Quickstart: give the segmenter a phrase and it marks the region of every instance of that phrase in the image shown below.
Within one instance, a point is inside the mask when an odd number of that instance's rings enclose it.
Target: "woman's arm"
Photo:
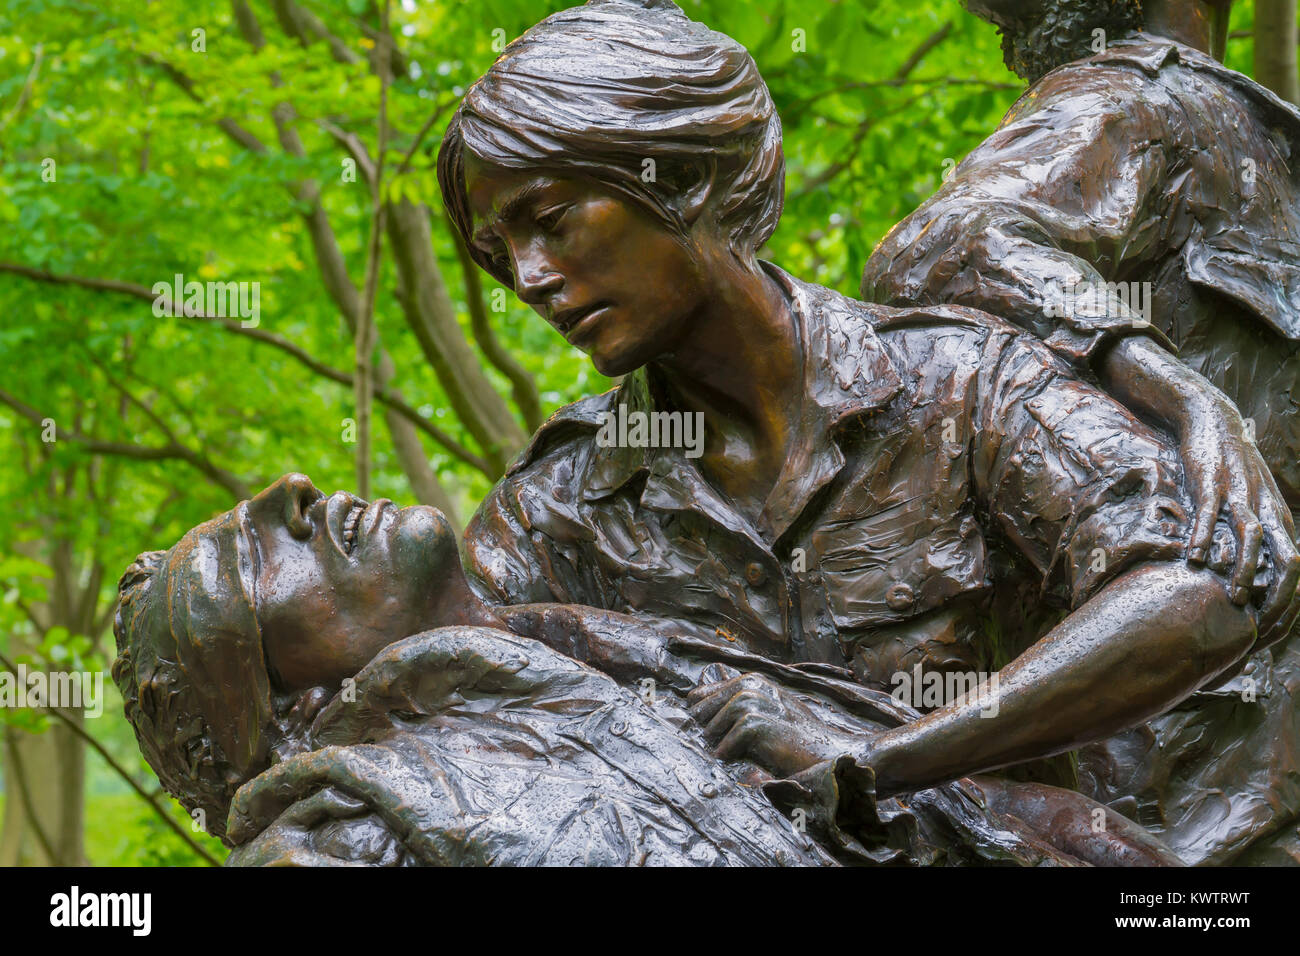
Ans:
[[[1180,498],[1181,473],[1168,443],[1099,391],[1073,378],[1040,345],[1024,338],[993,335],[988,340],[972,410],[972,478],[974,503],[988,538],[1017,553],[1022,567],[1038,569],[1044,596],[1067,602],[1074,612],[982,687],[973,700],[951,703],[919,719],[843,749],[874,770],[882,794],[925,788],[941,781],[1058,753],[1108,736],[1165,711],[1240,661],[1257,644],[1256,610],[1232,602],[1232,538],[1219,528],[1210,567],[1194,568],[1182,561],[1191,527]],[[719,691],[694,694],[695,711],[732,756],[796,755],[807,766],[829,756],[793,710]],[[1297,612],[1294,604],[1272,629],[1282,634]]]
[[[703,724],[724,759],[750,758],[780,776],[793,775],[846,752],[873,771],[879,798],[926,788],[957,778],[1059,753],[1104,738],[1159,714],[1234,666],[1253,647],[1256,632],[1251,612],[1232,603],[1225,580],[1210,571],[1170,562],[1150,564],[1130,571],[1109,584],[1013,662],[979,686],[975,694],[870,737],[827,727],[771,682],[756,674],[699,688],[690,695],[693,716]]]
[[[1251,614],[1231,601],[1226,583],[1212,572],[1173,562],[1138,568],[1113,581],[983,686],[974,700],[949,704],[913,722],[887,731],[866,743],[858,760],[874,769],[878,796],[925,788],[949,779],[1059,753],[1108,736],[1163,712],[1238,662],[1252,647],[1256,633]]]

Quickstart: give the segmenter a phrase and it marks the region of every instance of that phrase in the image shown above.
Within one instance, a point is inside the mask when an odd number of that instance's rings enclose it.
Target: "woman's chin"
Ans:
[[[595,369],[602,375],[612,378],[628,374],[635,371],[647,364],[648,360],[640,358],[637,354],[625,349],[602,349],[597,348],[588,353]]]

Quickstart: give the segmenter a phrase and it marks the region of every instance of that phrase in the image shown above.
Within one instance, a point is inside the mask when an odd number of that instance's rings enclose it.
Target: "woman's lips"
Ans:
[[[562,335],[566,335],[578,324],[597,311],[607,307],[608,303],[600,301],[588,306],[564,309],[552,313],[549,317],[549,321]]]
[[[577,340],[581,338],[585,333],[591,330],[599,319],[609,311],[609,307],[601,305],[585,312],[562,333],[565,339],[571,344],[577,344]]]

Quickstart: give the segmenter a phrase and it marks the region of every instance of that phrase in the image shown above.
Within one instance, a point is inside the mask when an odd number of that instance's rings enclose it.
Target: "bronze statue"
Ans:
[[[782,818],[770,804],[733,781],[712,757],[611,678],[536,641],[469,622],[498,620],[466,590],[452,532],[440,514],[428,507],[397,509],[384,499],[369,504],[344,493],[325,498],[303,475],[290,475],[230,512],[189,532],[171,551],[143,555],[124,577],[115,627],[121,652],[113,670],[144,753],[166,787],[216,835],[237,847],[231,864],[360,862],[378,865],[525,864],[820,864],[831,860]]]
[[[1032,82],[996,132],[964,159],[934,196],[888,234],[866,265],[861,293],[871,301],[899,305],[958,303],[992,312],[1041,337],[1057,353],[1148,421],[1166,423],[1177,437],[1196,512],[1190,560],[1204,558],[1207,530],[1218,514],[1228,518],[1239,545],[1235,583],[1248,582],[1265,550],[1277,571],[1266,617],[1291,600],[1296,581],[1292,510],[1300,508],[1300,212],[1300,111],[1207,55],[1222,46],[1230,2],[1190,0],[967,0],[968,9],[1000,27],[1008,65]],[[1253,659],[1242,676],[1147,726],[1081,754],[1083,783],[1090,793],[1153,826],[1191,862],[1226,862],[1293,820],[1300,809],[1300,708],[1300,644],[1293,640]],[[1257,856],[1300,859],[1300,845],[1290,827]],[[1099,290],[1089,308],[1061,309],[1070,287]]]
[[[1069,790],[987,774],[1109,737],[1169,710],[1287,633],[1300,607],[1283,598],[1291,556],[1212,521],[1203,561],[1183,559],[1199,529],[1178,444],[1071,371],[1048,347],[993,316],[970,308],[872,306],[798,280],[754,255],[780,218],[783,169],[779,118],[745,49],[663,1],[600,0],[550,16],[514,42],[468,92],[446,133],[437,165],[446,207],[477,259],[622,386],[565,408],[547,421],[466,529],[463,584],[438,515],[320,494],[293,476],[124,578],[115,671],[142,746],[167,786],[216,814],[229,806],[237,862],[572,862],[565,820],[582,810],[582,826],[656,795],[645,812],[696,821],[691,794],[659,793],[668,762],[686,766],[728,798],[698,821],[711,848],[737,818],[754,822],[730,861],[818,862],[1179,864],[1178,857],[1142,827]],[[997,598],[1029,588],[1059,614],[1055,627],[1026,647],[999,626]],[[695,839],[652,849],[603,846],[597,862],[694,862]],[[576,740],[620,764],[608,801],[586,814],[597,765],[556,742]],[[889,693],[908,675],[979,678],[940,700]],[[520,767],[517,742],[498,723],[514,707],[526,711],[545,759]],[[549,785],[555,797],[502,806],[496,799]],[[686,420],[704,421],[702,448],[686,447]],[[804,821],[816,847],[790,838],[793,820]],[[638,717],[636,760],[625,750],[633,712]],[[466,820],[482,821],[483,844],[464,836]],[[607,726],[591,718],[611,711],[630,716]]]
[[[830,671],[808,672],[745,654],[700,628],[570,605],[526,605],[494,610],[468,592],[448,524],[431,507],[396,509],[386,499],[368,503],[342,492],[326,498],[303,475],[288,475],[251,500],[190,532],[169,551],[144,554],[123,577],[115,628],[120,654],[113,670],[144,753],[169,791],[233,849],[230,865],[738,865],[823,865],[858,862],[1177,865],[1174,853],[1112,812],[1107,833],[1094,834],[1095,803],[1065,791],[985,780],[936,788],[906,805],[864,793],[840,796],[791,784],[765,798],[752,788],[772,779],[753,763],[714,759],[686,708],[688,692],[737,680],[773,693],[812,724],[858,739],[914,718],[917,713]]]

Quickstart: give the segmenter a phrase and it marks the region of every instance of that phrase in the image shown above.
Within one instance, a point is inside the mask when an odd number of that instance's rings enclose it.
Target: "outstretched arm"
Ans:
[[[944,780],[1058,753],[1113,734],[1163,712],[1238,664],[1258,641],[1255,608],[1234,605],[1227,571],[1233,564],[1231,536],[1220,526],[1208,567],[1193,568],[1180,560],[1192,527],[1180,498],[1181,475],[1167,444],[1107,396],[1070,376],[1039,343],[998,333],[990,337],[980,361],[980,385],[973,405],[971,454],[977,512],[984,515],[985,533],[1011,547],[1041,576],[1044,595],[1067,603],[1074,612],[987,683],[971,699],[954,702],[869,740],[823,739],[793,708],[759,688],[704,688],[692,696],[695,712],[733,757],[747,755],[786,775],[847,751],[875,772],[879,795],[926,788]],[[1264,639],[1285,633],[1297,612],[1294,604]]]
[[[1107,586],[982,687],[974,700],[949,704],[916,721],[894,728],[867,742],[858,761],[874,769],[878,796],[922,789],[950,779],[1064,751],[1101,739],[1163,712],[1238,662],[1255,642],[1255,627],[1250,613],[1231,602],[1225,582],[1210,571],[1167,562],[1133,570]]]

